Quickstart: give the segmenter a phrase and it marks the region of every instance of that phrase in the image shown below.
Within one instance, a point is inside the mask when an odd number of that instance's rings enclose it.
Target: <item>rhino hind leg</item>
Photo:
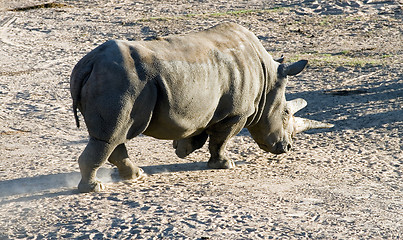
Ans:
[[[110,156],[109,155],[108,161],[113,164],[118,168],[119,174],[121,179],[125,180],[129,180],[138,179],[146,177],[146,176],[143,170],[135,165],[129,158],[127,150],[125,145],[123,144],[119,144],[114,150]]]
[[[98,192],[104,190],[105,186],[100,181],[96,180],[96,175],[97,171],[101,165],[105,162],[115,147],[109,144],[109,143],[91,138],[83,152],[80,156],[78,160],[81,174],[82,178],[78,186],[79,192]]]
[[[187,156],[194,151],[202,147],[205,143],[208,137],[208,135],[206,132],[202,132],[201,134],[188,138],[173,141],[173,146],[176,150],[175,152],[178,157],[183,158]]]

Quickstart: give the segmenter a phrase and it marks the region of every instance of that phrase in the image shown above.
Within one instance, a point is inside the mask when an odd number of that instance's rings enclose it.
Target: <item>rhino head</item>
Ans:
[[[283,58],[280,59],[276,60],[275,64],[277,65],[277,74],[273,74],[277,79],[273,87],[266,96],[266,103],[260,120],[255,125],[248,127],[248,129],[254,139],[261,149],[276,154],[287,153],[292,147],[292,139],[296,133],[302,132],[310,129],[323,128],[330,128],[334,125],[293,116],[295,113],[305,107],[308,103],[303,99],[299,98],[291,101],[286,101],[285,94],[285,90],[288,76],[292,76],[301,72],[307,64],[308,60],[303,60],[293,63],[283,63]]]

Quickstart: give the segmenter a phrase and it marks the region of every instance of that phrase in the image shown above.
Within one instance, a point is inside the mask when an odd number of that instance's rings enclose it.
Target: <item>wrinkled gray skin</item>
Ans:
[[[124,144],[128,140],[142,133],[160,139],[172,139],[178,156],[183,158],[195,150],[203,146],[208,137],[211,157],[208,162],[209,168],[235,168],[234,162],[225,156],[225,146],[228,140],[245,128],[249,130],[253,138],[263,150],[278,154],[286,152],[291,148],[292,136],[295,132],[294,118],[288,109],[284,93],[288,75],[294,75],[303,70],[307,62],[303,60],[293,64],[281,64],[273,60],[253,33],[238,25],[231,23],[225,23],[202,32],[181,36],[168,37],[150,41],[109,41],[96,48],[77,63],[71,75],[71,90],[74,111],[78,127],[77,107],[82,113],[90,135],[89,143],[79,158],[79,164],[82,177],[78,187],[81,192],[101,191],[104,187],[95,177],[97,169],[107,160],[117,166],[121,177],[125,179],[134,179],[142,176],[142,171],[131,162]]]

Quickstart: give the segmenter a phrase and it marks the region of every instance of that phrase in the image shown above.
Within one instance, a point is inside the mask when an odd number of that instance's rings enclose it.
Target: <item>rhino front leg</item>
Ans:
[[[129,158],[127,150],[125,145],[123,144],[119,144],[114,150],[108,159],[108,161],[115,165],[118,168],[121,179],[128,180],[143,178],[146,176],[143,170],[135,165]]]
[[[79,192],[97,192],[106,188],[101,182],[96,180],[96,173],[100,166],[106,161],[113,150],[114,150],[115,146],[103,141],[98,140],[91,138],[83,152],[80,156],[78,160],[81,174],[82,178],[78,186]]]
[[[236,166],[233,160],[227,158],[227,157],[225,153],[225,148],[227,141],[227,140],[224,141],[214,140],[214,138],[210,137],[209,149],[211,156],[207,164],[209,168],[218,169],[228,169],[233,168]]]
[[[233,117],[226,120],[214,126],[213,128],[209,129],[210,142],[209,143],[209,151],[211,156],[208,162],[208,167],[215,169],[228,169],[236,167],[234,161],[226,156],[225,149],[227,143],[230,138],[238,133],[243,127],[246,121],[247,120],[241,120],[237,117]]]
[[[201,134],[188,138],[173,141],[173,146],[176,150],[175,152],[178,157],[183,158],[187,156],[194,151],[202,147],[205,143],[208,137],[208,135],[206,132],[202,132]]]

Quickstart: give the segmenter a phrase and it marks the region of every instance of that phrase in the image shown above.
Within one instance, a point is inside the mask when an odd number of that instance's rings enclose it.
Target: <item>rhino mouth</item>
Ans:
[[[282,142],[278,142],[271,145],[267,144],[258,144],[259,147],[265,151],[268,152],[275,154],[281,154],[289,152],[291,150],[292,146],[290,143]]]

